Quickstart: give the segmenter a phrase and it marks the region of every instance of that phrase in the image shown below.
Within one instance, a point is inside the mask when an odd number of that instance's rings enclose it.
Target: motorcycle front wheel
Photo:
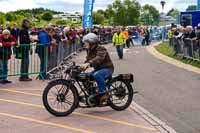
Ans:
[[[79,101],[78,98],[78,94],[77,90],[74,85],[70,83],[70,81],[60,79],[58,80],[57,80],[50,82],[44,90],[43,95],[43,103],[45,107],[48,112],[55,116],[66,116],[72,113],[78,106]]]

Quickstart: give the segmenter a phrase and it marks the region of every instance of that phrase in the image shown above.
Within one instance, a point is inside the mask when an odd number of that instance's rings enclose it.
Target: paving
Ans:
[[[112,132],[121,133],[164,133],[163,129],[152,124],[139,113],[136,108],[132,104],[127,110],[119,112],[113,110],[109,107],[98,108],[80,109],[76,109],[74,113],[69,116],[65,117],[57,117],[53,116],[46,111],[42,103],[42,94],[45,87],[48,83],[47,81],[39,81],[35,80],[27,83],[19,82],[17,77],[8,78],[14,82],[9,85],[0,85],[0,129],[0,133],[34,133],[38,132],[43,133],[47,132],[60,133],[72,133],[76,132],[87,133],[114,133]],[[74,59],[78,61],[77,62],[82,60],[85,54],[81,54]],[[118,61],[115,58],[114,61]]]

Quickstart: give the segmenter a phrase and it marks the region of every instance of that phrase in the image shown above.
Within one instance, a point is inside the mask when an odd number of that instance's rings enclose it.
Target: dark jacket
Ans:
[[[17,28],[13,28],[11,31],[11,35],[17,40],[18,40],[19,32],[20,30]]]
[[[11,35],[7,38],[9,39],[6,39],[2,36],[4,35],[0,36],[0,43],[4,44],[2,45],[4,46],[0,47],[0,59],[6,60],[10,59],[12,53],[11,46],[12,48],[11,42],[15,42],[17,45],[17,42],[15,38]]]
[[[108,52],[107,52],[106,48],[102,47],[104,46],[94,45],[92,49],[88,51],[88,52],[85,63],[90,63],[90,66],[93,67],[94,67],[95,71],[98,70],[105,68],[112,69],[110,70],[114,71],[114,66]]]
[[[24,27],[23,26],[19,33],[19,37],[20,41],[19,39],[20,44],[30,44],[31,42],[30,37],[28,31],[28,29]]]

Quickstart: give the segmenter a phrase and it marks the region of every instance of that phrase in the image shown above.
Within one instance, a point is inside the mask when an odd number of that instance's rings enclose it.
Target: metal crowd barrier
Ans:
[[[181,39],[173,38],[172,41],[174,53],[179,55],[183,57],[194,61],[199,61],[200,63],[200,41],[195,40],[191,40],[190,38]]]
[[[76,45],[77,42],[73,43],[69,42],[64,42],[66,43],[59,43],[55,45],[48,46],[44,46],[41,44],[22,44],[15,46],[12,47],[11,50],[4,47],[0,47],[0,79],[5,77],[16,76],[39,75],[37,76],[40,77],[40,79],[44,79],[46,74],[47,73],[52,71],[62,60],[70,57],[74,55],[76,52],[79,45]],[[10,57],[7,55],[11,55]],[[7,70],[7,75],[6,73]]]
[[[60,42],[55,45],[48,46],[44,46],[41,44],[22,44],[15,46],[14,46],[10,49],[12,50],[1,47],[0,48],[0,79],[4,77],[17,76],[38,75],[39,78],[40,76],[40,79],[45,79],[45,75],[54,71],[57,66],[65,59],[69,58],[76,54],[78,50],[80,47],[80,39],[76,39],[75,43],[70,42],[72,41]],[[101,42],[104,43],[110,43],[112,39],[112,35],[110,34],[105,34],[101,36],[100,35]],[[11,56],[9,59],[6,55],[8,52]],[[7,74],[5,74],[5,71],[7,71]],[[3,54],[4,52],[5,56]],[[4,67],[7,66],[9,67]]]
[[[100,33],[99,36],[100,43],[103,44],[111,43],[112,41],[112,33]]]
[[[5,47],[1,47],[0,50],[0,78],[7,76],[25,76],[35,74],[41,75],[40,74],[45,72],[45,68],[43,71],[40,71],[40,60],[43,60],[41,61],[46,62],[46,53],[47,55],[46,49],[42,49],[44,50],[40,52],[41,57],[39,60],[39,56],[36,53],[36,46],[41,46],[41,44],[19,44],[21,45],[13,46],[12,49],[9,49]],[[2,66],[4,63],[4,68],[2,68]],[[7,74],[4,73],[7,71]],[[45,67],[46,63],[44,66]]]

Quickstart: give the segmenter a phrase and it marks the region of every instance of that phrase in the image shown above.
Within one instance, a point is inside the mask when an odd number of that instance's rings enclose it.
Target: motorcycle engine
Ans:
[[[88,105],[92,107],[96,106],[97,104],[96,96],[94,95],[90,95],[87,100]]]

